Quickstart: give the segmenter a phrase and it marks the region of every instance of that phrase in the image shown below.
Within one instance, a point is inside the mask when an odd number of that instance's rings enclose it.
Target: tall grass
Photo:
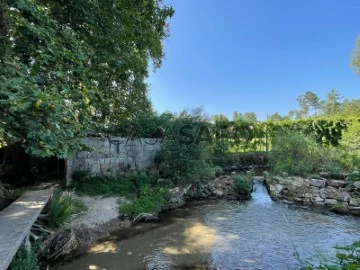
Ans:
[[[78,199],[73,198],[67,195],[64,195],[62,189],[56,189],[51,200],[48,215],[48,223],[49,227],[54,228],[59,228],[69,220],[72,215],[86,210],[86,208],[82,202]]]

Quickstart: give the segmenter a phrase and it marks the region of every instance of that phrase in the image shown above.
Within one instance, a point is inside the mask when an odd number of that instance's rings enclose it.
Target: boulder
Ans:
[[[325,199],[324,203],[326,204],[324,205],[337,205],[338,203],[339,202],[335,199]]]
[[[312,186],[310,186],[309,190],[308,188],[308,193],[311,193],[312,195],[312,197],[320,197],[320,189],[316,187]]]
[[[191,186],[192,185],[188,185],[188,186],[183,188],[177,187],[174,188],[169,190],[169,202],[172,204],[177,204],[182,203],[184,202],[184,198],[187,192],[190,190]]]
[[[353,183],[353,184],[356,189],[360,189],[360,181],[357,181]]]
[[[333,187],[325,187],[327,188],[320,189],[320,196],[325,199],[335,199],[339,201],[341,201],[348,202],[350,199],[350,195],[346,190],[338,189],[337,189]]]
[[[326,180],[322,179],[311,179],[311,182],[310,180],[311,185],[319,188],[324,188],[326,185]]]
[[[208,192],[214,194],[215,196],[222,197],[233,196],[234,194],[235,184],[234,179],[230,176],[226,175],[222,175],[222,176],[216,178],[208,183],[207,188],[210,191]]]
[[[222,190],[214,190],[213,193],[215,195],[221,197],[225,194],[224,193]]]
[[[350,198],[349,205],[353,207],[360,207],[360,198]]]
[[[323,203],[322,204],[324,203],[324,199],[320,197],[312,197],[311,201],[315,204]]]
[[[342,188],[346,186],[347,184],[347,182],[343,180],[327,179],[326,181],[328,186],[330,186],[336,188]]]
[[[283,185],[277,184],[276,183],[275,188],[276,193],[281,194],[282,190],[284,189]]]

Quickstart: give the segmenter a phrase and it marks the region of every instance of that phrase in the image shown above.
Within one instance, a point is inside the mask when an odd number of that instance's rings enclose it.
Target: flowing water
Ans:
[[[303,259],[313,260],[315,255],[321,255],[334,256],[334,246],[348,244],[360,239],[360,218],[317,212],[296,207],[292,207],[272,202],[264,186],[261,181],[255,179],[252,200],[247,202],[223,201],[200,203],[195,203],[187,208],[172,211],[166,221],[154,228],[127,239],[108,241],[91,247],[86,254],[62,265],[60,269],[91,269],[95,270],[128,269],[274,269],[299,269],[299,263],[294,257],[293,252],[297,251]],[[141,230],[143,224],[134,228]]]

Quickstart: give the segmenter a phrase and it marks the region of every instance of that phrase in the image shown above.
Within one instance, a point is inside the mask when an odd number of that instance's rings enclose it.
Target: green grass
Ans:
[[[148,186],[143,188],[142,189],[139,197],[128,203],[119,206],[119,212],[125,216],[135,217],[141,213],[157,213],[161,211],[162,205],[168,201],[168,190],[165,188],[152,188]]]
[[[157,213],[161,211],[162,205],[166,203],[168,199],[168,191],[169,187],[165,184],[158,184],[155,176],[148,176],[139,174],[135,174],[125,177],[112,177],[108,176],[104,177],[91,177],[87,171],[78,171],[73,176],[73,182],[72,184],[78,193],[93,196],[123,196],[131,200],[129,203],[123,204],[119,203],[119,212],[125,216],[135,217],[141,213]]]
[[[9,269],[14,270],[38,270],[40,269],[37,258],[35,252],[32,248],[29,250],[23,245],[22,245],[17,252],[11,264]]]
[[[144,186],[154,184],[156,178],[154,177],[144,175],[136,174],[125,177],[113,177],[109,176],[99,177],[92,177],[82,171],[73,174],[73,180],[72,185],[78,193],[93,196],[122,196],[133,197],[137,195],[139,190]]]
[[[50,228],[59,228],[70,219],[71,215],[87,210],[86,206],[82,202],[81,200],[70,197],[71,196],[63,195],[63,190],[58,189],[54,193],[50,203],[49,211],[48,224]]]

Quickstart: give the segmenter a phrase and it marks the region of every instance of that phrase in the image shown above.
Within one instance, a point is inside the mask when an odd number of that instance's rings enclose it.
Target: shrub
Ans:
[[[348,180],[350,184],[353,184],[355,182],[360,181],[360,173],[359,171],[355,171],[349,175]]]
[[[234,177],[235,183],[235,189],[237,193],[241,194],[245,194],[247,195],[251,193],[252,189],[252,177],[247,176],[242,174],[239,174]]]
[[[86,210],[86,206],[79,200],[71,197],[67,195],[63,195],[63,191],[59,189],[55,191],[51,200],[48,215],[48,223],[49,227],[54,228],[58,228],[62,226],[66,222],[70,219],[71,215]]]
[[[269,156],[269,159],[272,170],[276,173],[286,172],[291,175],[302,175],[316,172],[318,170],[326,163],[326,153],[322,147],[317,143],[313,137],[309,135],[305,135],[301,133],[285,131],[282,131],[275,133],[272,139],[272,149]]]
[[[213,169],[215,176],[216,177],[218,177],[223,174],[223,170],[222,167],[218,166],[215,166]]]
[[[135,217],[141,213],[157,213],[161,211],[162,205],[168,201],[168,190],[165,188],[152,188],[148,186],[142,188],[140,192],[140,196],[131,202],[126,204],[120,205],[119,210],[122,215],[127,216]]]
[[[81,175],[84,177],[73,177],[72,185],[78,192],[92,196],[104,195],[105,196],[131,196],[136,195],[139,189],[144,186],[154,184],[155,180],[156,180],[155,176],[148,176],[140,174],[135,174],[128,176],[124,177],[104,176],[92,176],[81,173],[76,173]]]
[[[23,245],[22,245],[17,252],[12,262],[11,261],[10,269],[13,270],[38,270],[40,269],[36,255],[33,249],[28,249]]]
[[[185,111],[181,113],[171,121],[168,128],[165,132],[161,147],[162,147],[161,154],[162,163],[161,166],[161,171],[164,177],[170,177],[177,181],[189,183],[195,182],[201,178],[205,178],[209,176],[210,172],[209,157],[210,159],[210,143],[203,140],[207,134],[209,124],[205,121],[205,117],[199,109],[191,112]]]
[[[211,161],[213,165],[224,167],[232,166],[238,163],[238,158],[234,153],[230,153],[216,152],[211,157]]]
[[[79,170],[75,171],[72,175],[72,177],[73,181],[81,182],[85,181],[91,176],[91,172],[88,170]]]

